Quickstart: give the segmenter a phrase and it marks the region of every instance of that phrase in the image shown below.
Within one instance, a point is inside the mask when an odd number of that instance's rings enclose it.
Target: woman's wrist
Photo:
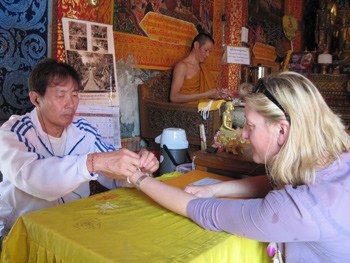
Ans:
[[[150,177],[149,174],[143,174],[143,175],[139,177],[137,181],[135,183],[136,188],[140,190],[141,188],[141,182],[145,181],[143,180]]]
[[[127,177],[128,182],[133,185],[135,185],[136,181],[143,175],[143,173],[139,171],[135,172],[132,176]]]
[[[142,173],[141,171],[137,171],[137,172],[132,175],[133,176],[127,177],[128,184],[129,183],[133,185],[137,188],[140,189],[141,182],[146,178],[149,177],[151,177],[151,175],[147,173]]]
[[[209,191],[212,196],[213,197],[217,197],[216,194],[216,192],[214,188],[216,188],[211,185],[208,185],[206,186],[208,191]]]

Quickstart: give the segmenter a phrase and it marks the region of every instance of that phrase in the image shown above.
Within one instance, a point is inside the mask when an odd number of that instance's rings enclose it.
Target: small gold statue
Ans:
[[[232,102],[226,102],[225,105],[225,110],[223,113],[222,120],[222,124],[219,130],[219,134],[217,138],[217,143],[224,146],[226,151],[228,152],[232,152],[234,154],[243,154],[244,150],[244,144],[247,142],[241,138],[242,134],[242,133],[241,129],[234,129],[233,126],[233,117],[234,103]]]
[[[232,114],[234,109],[234,105],[233,102],[226,102],[225,105],[225,110],[223,113],[222,120],[222,124],[220,128],[220,135],[224,137],[232,137],[233,134],[234,136],[235,130],[233,127],[233,116]]]
[[[339,54],[339,60],[335,62],[338,64],[346,63],[350,63],[350,36],[348,40],[347,38],[344,42],[344,46],[343,49]]]
[[[234,120],[233,112],[235,103],[230,101],[225,103],[225,110],[222,115],[222,124],[220,128],[216,133],[214,137],[214,143],[212,146],[217,149],[218,152],[230,152],[234,154],[239,154],[243,155],[246,154],[246,147],[249,143],[249,141],[242,138],[242,129],[238,128],[236,130],[233,126]]]
[[[226,145],[226,152],[230,152],[234,154],[238,154],[242,155],[244,154],[246,149],[245,146],[245,145],[249,143],[245,140],[241,138],[233,138],[235,139],[231,139]]]

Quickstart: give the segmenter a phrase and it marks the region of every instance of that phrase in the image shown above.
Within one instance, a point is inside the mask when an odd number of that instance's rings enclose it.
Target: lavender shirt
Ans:
[[[283,189],[270,191],[265,198],[245,200],[240,200],[213,198],[201,198],[193,200],[187,205],[187,213],[190,218],[205,229],[216,231],[223,231],[248,238],[266,242],[274,241],[284,244],[284,256],[287,262],[349,262],[350,258],[350,153],[341,155],[340,162],[336,161],[326,168],[318,171],[316,182],[310,186],[301,186],[294,188],[287,184]]]

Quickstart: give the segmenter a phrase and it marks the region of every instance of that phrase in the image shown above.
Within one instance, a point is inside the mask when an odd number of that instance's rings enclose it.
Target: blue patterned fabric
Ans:
[[[0,121],[6,120],[13,114],[23,114],[32,109],[32,105],[29,100],[28,93],[28,86],[27,84],[29,75],[33,67],[48,54],[48,27],[49,22],[48,9],[48,0],[0,0]]]

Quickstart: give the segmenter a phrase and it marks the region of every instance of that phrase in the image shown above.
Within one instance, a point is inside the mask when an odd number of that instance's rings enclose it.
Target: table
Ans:
[[[233,262],[270,262],[265,250],[266,244],[229,234],[205,230],[186,218],[173,213],[161,207],[140,191],[134,189],[124,188],[109,191],[76,201],[24,215],[19,218],[6,239],[4,240],[1,258],[1,263],[10,262],[66,262],[102,263],[109,262],[150,262],[155,263],[172,262],[200,262],[204,263]],[[190,183],[208,177],[227,181],[229,178],[200,171],[194,171],[169,180],[165,182],[181,188]]]
[[[266,174],[265,166],[262,164],[258,164],[253,161],[252,157],[248,153],[244,155],[234,154],[226,152],[216,153],[208,153],[204,151],[197,151],[192,154],[192,159],[194,159],[194,163],[197,170],[201,170],[215,173],[227,176],[238,178],[249,176],[261,175]]]

